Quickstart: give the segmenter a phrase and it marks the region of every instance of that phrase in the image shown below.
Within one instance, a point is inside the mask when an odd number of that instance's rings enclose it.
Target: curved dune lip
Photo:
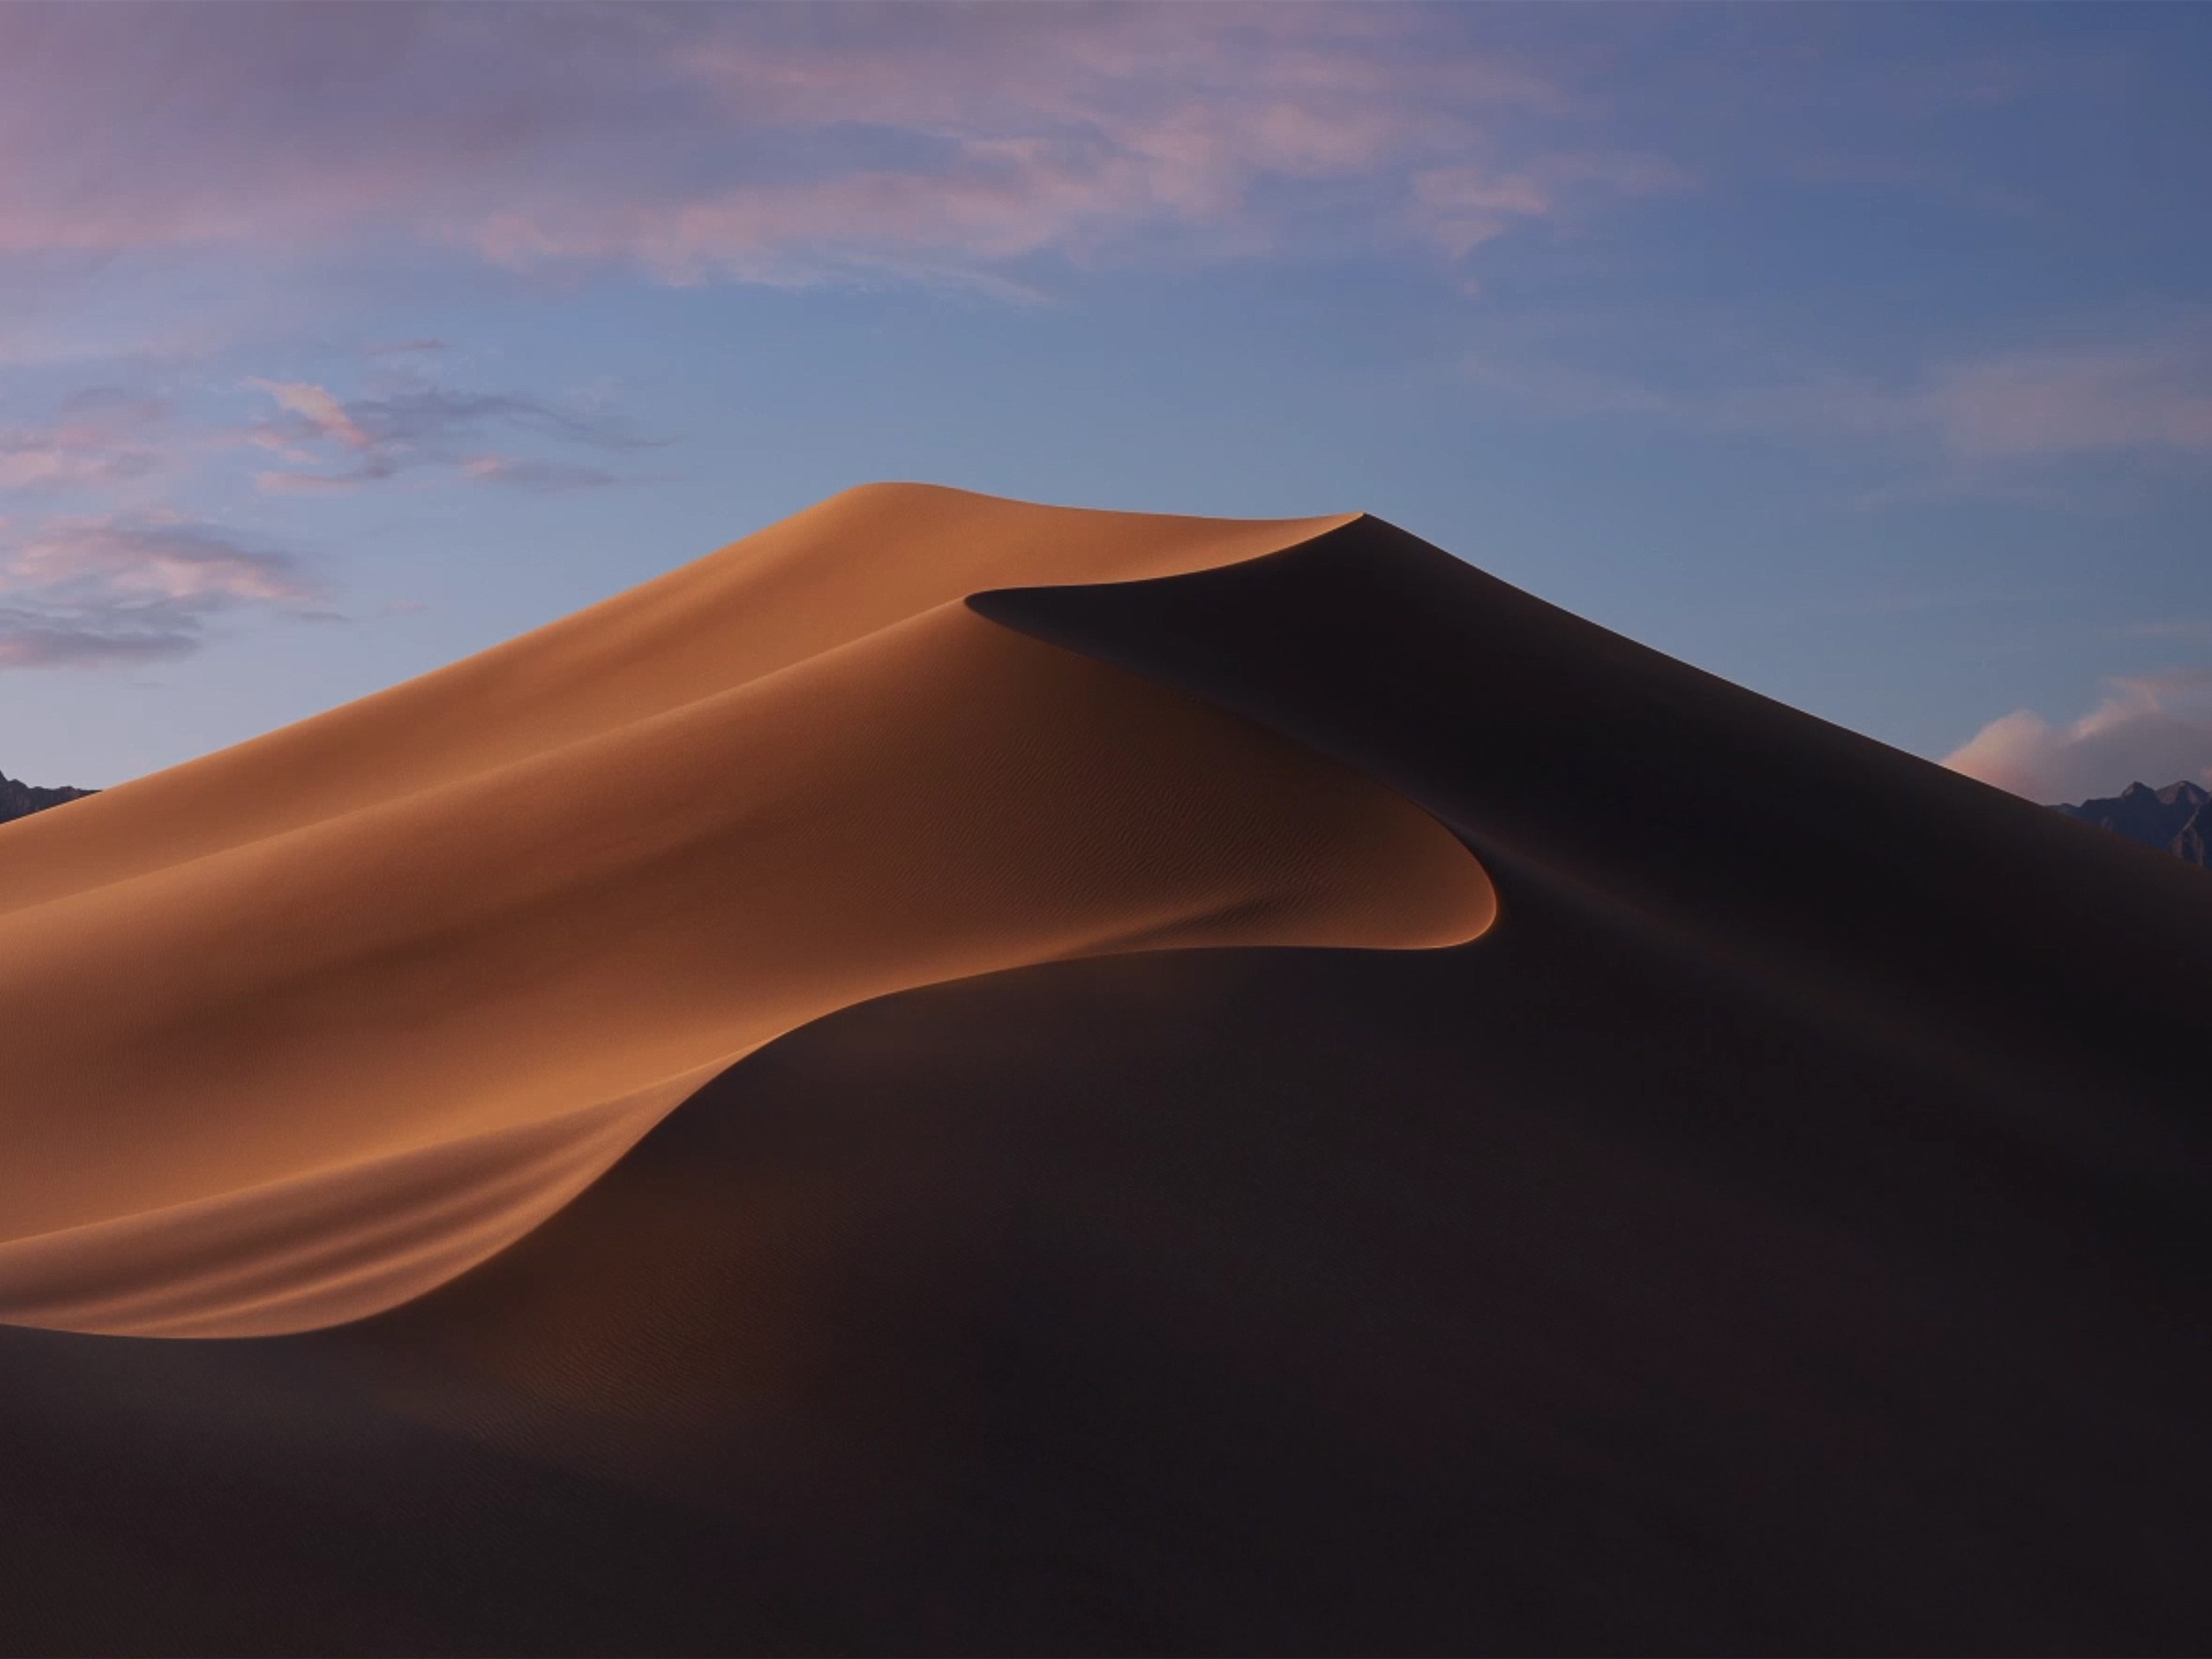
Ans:
[[[276,1334],[351,1321],[424,1293],[528,1233],[619,1161],[641,1135],[728,1065],[727,1060],[695,1074],[671,1096],[665,1083],[495,1132],[438,1135],[400,1152],[289,1173],[247,1185],[26,1235],[0,1245],[0,1279],[22,1309],[4,1322],[118,1334],[219,1338]],[[1305,949],[1453,949],[1482,938],[1497,922],[1497,889],[1478,855],[1449,825],[1385,779],[1197,692],[1154,682],[1159,690],[1201,706],[1371,786],[1449,837],[1466,868],[1430,933],[1408,932],[1388,943],[1314,939]],[[1088,654],[1030,634],[990,614],[988,598],[1038,588],[1114,588],[1179,579],[1285,555],[1369,517],[1359,513],[1276,520],[1179,520],[1228,526],[1279,526],[1300,533],[1277,546],[1163,574],[981,588],[957,596],[978,620],[1071,658]],[[720,696],[710,691],[537,752],[536,760],[636,729]],[[1147,942],[1150,930],[1139,927],[1124,940],[1083,955],[1267,943],[1264,938]],[[258,846],[408,800],[404,791],[251,839]],[[858,633],[741,685],[760,683],[889,632],[895,620]],[[126,1256],[171,1262],[167,1275],[130,1272],[101,1283],[101,1265]],[[1032,506],[936,486],[864,486],[845,495],[909,492]],[[389,1249],[426,1216],[437,1217],[437,1236]],[[369,1307],[354,1294],[366,1283],[405,1287]],[[531,762],[524,757],[464,773],[477,779]],[[196,860],[189,859],[128,880],[164,880]],[[346,1306],[342,1313],[315,1306],[316,1286]],[[1077,562],[1099,563],[1096,525]],[[541,1165],[548,1173],[533,1192],[515,1196]],[[916,545],[944,541],[943,518]],[[1141,682],[1142,671],[1088,658]],[[555,1142],[590,1143],[573,1158]],[[1158,523],[1167,515],[1101,515]],[[906,618],[954,607],[948,598]],[[632,1109],[646,1094],[655,1097],[650,1114]]]
[[[191,1337],[212,1323],[219,1337],[284,1334],[350,1322],[359,1313],[325,1316],[330,1305],[350,1306],[365,1287],[392,1306],[429,1290],[535,1228],[597,1179],[675,1108],[736,1062],[741,1054],[615,1098],[554,1116],[289,1173],[269,1181],[0,1242],[0,1285],[13,1308],[4,1325],[134,1336]],[[152,1244],[178,1265],[171,1278],[119,1288],[102,1282],[117,1255],[143,1255]],[[427,1244],[412,1239],[429,1214],[456,1223]],[[297,1231],[301,1214],[320,1214],[323,1224],[305,1237]],[[202,1306],[213,1296],[222,1305],[213,1315]]]

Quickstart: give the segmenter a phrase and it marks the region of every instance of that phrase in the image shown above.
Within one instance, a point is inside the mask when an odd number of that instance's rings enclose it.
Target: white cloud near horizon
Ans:
[[[1942,761],[1950,769],[2045,804],[2113,796],[2134,781],[2158,788],[2182,779],[2212,785],[2212,665],[2113,679],[2096,709],[2075,720],[2055,724],[2030,710],[2019,709],[1992,721]]]

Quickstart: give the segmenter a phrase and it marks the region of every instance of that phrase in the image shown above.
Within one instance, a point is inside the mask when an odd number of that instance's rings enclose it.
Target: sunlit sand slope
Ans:
[[[1481,868],[1446,830],[1380,785],[1232,715],[981,620],[957,596],[1009,575],[1083,581],[1251,556],[1313,531],[1313,524],[1235,524],[1036,509],[920,487],[859,491],[597,609],[367,702],[12,828],[0,850],[12,908],[0,916],[0,1321],[101,1332],[221,1337],[309,1328],[370,1313],[445,1280],[542,1221],[707,1078],[761,1043],[838,1007],[894,990],[1027,963],[1138,949],[1260,943],[1383,947],[1457,944],[1486,926],[1492,900]]]
[[[855,488],[661,578],[456,664],[243,745],[74,803],[67,820],[41,816],[9,827],[0,870],[1,912],[429,790],[632,724],[770,675],[982,589],[1017,584],[1123,581],[1192,571],[1265,555],[1344,524],[1347,518],[1235,521],[1052,509],[925,486],[880,485]]]

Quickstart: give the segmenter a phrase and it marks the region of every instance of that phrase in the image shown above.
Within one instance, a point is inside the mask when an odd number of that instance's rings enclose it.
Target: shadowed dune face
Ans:
[[[1478,863],[1433,818],[1353,771],[1211,706],[1003,629],[932,594],[981,569],[1140,569],[1267,546],[1286,531],[1038,511],[922,490],[872,492],[775,531],[541,637],[331,717],[315,741],[285,734],[89,803],[73,865],[29,836],[0,849],[21,892],[65,866],[71,888],[0,915],[0,999],[11,1095],[0,1122],[0,1320],[88,1331],[220,1337],[301,1329],[362,1316],[436,1284],[543,1220],[708,1077],[763,1042],[838,1007],[917,985],[1052,959],[1161,947],[1262,944],[1419,948],[1466,941],[1489,925],[1493,898]],[[194,814],[200,855],[105,880],[162,855],[170,802]],[[358,769],[310,776],[291,798],[289,758],[346,741]],[[406,738],[427,725],[419,767]]]
[[[395,1304],[308,1332],[191,1343],[0,1327],[0,1650],[419,1652],[2196,1653],[2212,1624],[2212,1120],[2203,1108],[2212,885],[2164,855],[1878,747],[1672,663],[1491,580],[1376,519],[1286,528],[1073,517],[914,492],[916,523],[1185,537],[1173,570],[1090,559],[920,608],[604,721],[569,704],[575,743],[549,742],[531,700],[464,664],[503,763],[334,806],[254,803],[243,829],[182,772],[137,799],[199,799],[198,861],[103,887],[152,857],[123,817],[1,878],[55,895],[0,924],[118,1006],[169,1009],[136,1026],[19,971],[9,995],[106,1082],[81,1127],[48,1098],[10,1097],[11,1201],[67,1220],[76,1171],[149,1193],[249,1179],[254,1204],[219,1195],[21,1239],[16,1293],[104,1330],[252,1329],[271,1288]],[[158,937],[174,982],[67,937],[13,931],[111,902],[141,950]],[[302,1113],[270,1081],[315,1058],[339,1110]],[[276,931],[257,956],[219,932],[226,905]],[[899,492],[830,505],[893,531]],[[563,1113],[524,1100],[594,1077]]]

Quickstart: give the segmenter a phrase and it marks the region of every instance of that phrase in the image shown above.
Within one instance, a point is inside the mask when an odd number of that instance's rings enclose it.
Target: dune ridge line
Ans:
[[[11,1083],[0,1130],[0,1321],[83,1332],[221,1338],[307,1330],[366,1316],[439,1285],[544,1221],[707,1079],[773,1038],[856,1001],[1010,966],[1135,950],[1262,943],[1420,949],[1475,938],[1496,913],[1489,878],[1452,831],[1387,786],[1216,706],[985,620],[964,601],[991,588],[1122,582],[1220,568],[1292,547],[1357,518],[1231,522],[1039,507],[919,485],[853,490],[658,580],[454,665],[232,749],[8,826],[0,838],[0,1062]]]

